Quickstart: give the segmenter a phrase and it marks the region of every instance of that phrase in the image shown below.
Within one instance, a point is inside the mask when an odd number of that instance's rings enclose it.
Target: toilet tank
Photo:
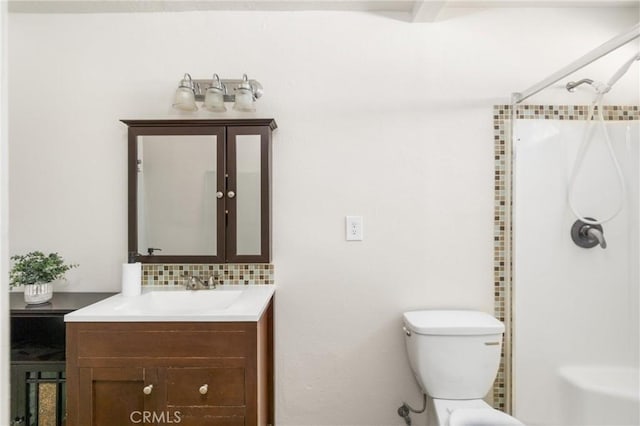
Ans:
[[[504,325],[492,316],[483,312],[458,310],[424,310],[407,312],[403,316],[406,347],[411,368],[424,392],[433,398],[444,399],[481,399],[487,394],[493,383],[499,366]]]

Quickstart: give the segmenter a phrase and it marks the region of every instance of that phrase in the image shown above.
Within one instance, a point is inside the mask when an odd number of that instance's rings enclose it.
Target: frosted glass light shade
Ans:
[[[209,87],[205,93],[204,106],[207,110],[215,112],[223,112],[227,110],[224,103],[224,96],[222,90],[218,88],[214,87]]]
[[[244,89],[242,88],[237,90],[235,97],[235,102],[233,106],[233,109],[238,111],[253,112],[255,111],[255,106],[252,93],[250,89]]]
[[[179,87],[176,91],[174,99],[173,107],[180,110],[187,111],[195,111],[198,109],[195,100],[195,95],[193,91],[189,88],[183,87]]]

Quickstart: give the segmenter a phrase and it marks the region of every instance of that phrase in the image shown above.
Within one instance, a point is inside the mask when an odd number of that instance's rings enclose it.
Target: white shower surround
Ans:
[[[579,425],[583,426],[596,425],[640,425],[640,396],[638,392],[640,377],[639,368],[607,366],[568,366],[562,368],[559,372],[563,387],[562,394],[562,412],[564,425]]]
[[[584,249],[575,245],[570,237],[570,228],[575,219],[567,203],[568,182],[586,124],[584,120],[517,120],[514,127],[514,282],[513,286],[514,326],[514,414],[526,424],[546,425],[563,424],[562,388],[557,369],[570,365],[638,366],[639,361],[638,346],[639,218],[638,196],[639,192],[640,125],[638,121],[607,121],[613,145],[623,170],[627,187],[627,197],[623,211],[612,221],[603,225],[608,245],[606,251],[600,248]],[[603,217],[615,209],[619,186],[599,128],[588,152],[576,185],[578,210],[585,215]]]

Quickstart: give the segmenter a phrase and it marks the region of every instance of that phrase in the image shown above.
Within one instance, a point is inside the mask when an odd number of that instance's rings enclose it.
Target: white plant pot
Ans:
[[[51,282],[47,283],[40,283],[25,285],[24,288],[24,299],[27,304],[39,304],[48,302],[52,298],[53,292],[53,286]]]

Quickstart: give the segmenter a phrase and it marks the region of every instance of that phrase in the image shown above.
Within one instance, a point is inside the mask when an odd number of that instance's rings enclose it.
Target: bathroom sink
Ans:
[[[250,321],[257,321],[265,310],[275,291],[275,285],[224,285],[212,290],[186,290],[182,287],[161,286],[144,288],[142,295],[126,297],[118,294],[94,304],[65,315],[66,322],[203,322]]]
[[[155,291],[144,294],[134,301],[129,301],[143,312],[150,313],[164,313],[168,314],[185,313],[196,313],[206,311],[219,311],[227,308],[240,297],[242,290],[215,291],[216,290],[204,291]]]

